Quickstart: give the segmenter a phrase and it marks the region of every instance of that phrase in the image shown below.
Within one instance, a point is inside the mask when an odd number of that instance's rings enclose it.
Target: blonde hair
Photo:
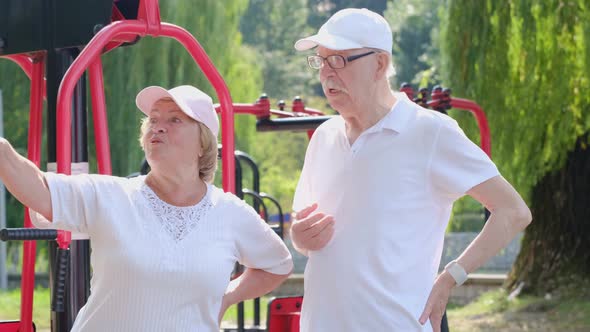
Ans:
[[[206,182],[211,183],[213,182],[218,162],[218,153],[217,140],[209,128],[202,123],[190,118],[199,126],[200,132],[200,140],[202,151],[202,155],[198,157],[199,171],[199,178]],[[149,117],[144,117],[141,122],[139,141],[141,148],[145,151],[143,139],[144,136],[147,132],[150,124]],[[166,101],[165,98],[160,100]]]
[[[202,149],[202,156],[199,157],[199,175],[202,180],[209,183],[212,183],[217,169],[218,159],[218,151],[217,140],[210,129],[201,122],[197,122],[199,126],[200,130],[200,138]]]

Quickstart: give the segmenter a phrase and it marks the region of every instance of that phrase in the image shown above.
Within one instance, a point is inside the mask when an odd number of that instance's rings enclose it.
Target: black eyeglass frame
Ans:
[[[341,69],[345,67],[347,63],[372,54],[377,53],[376,51],[371,51],[364,53],[345,57],[341,55],[337,54],[333,54],[326,57],[323,57],[319,55],[311,55],[307,57],[309,67],[313,69],[318,70],[323,67],[325,62],[327,62],[329,67],[333,69]],[[335,68],[328,59],[328,58],[332,57],[338,57],[342,59],[344,64],[342,67]],[[315,68],[312,64],[312,59],[316,59],[320,58],[323,59],[319,68]]]

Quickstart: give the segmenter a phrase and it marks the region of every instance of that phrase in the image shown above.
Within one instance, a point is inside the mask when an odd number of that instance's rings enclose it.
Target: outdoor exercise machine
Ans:
[[[222,186],[225,191],[237,193],[235,173],[237,166],[234,144],[234,113],[252,114],[257,117],[256,130],[261,131],[304,131],[310,136],[315,128],[329,118],[319,111],[306,107],[300,98],[294,99],[289,112],[284,104],[277,110],[271,109],[268,97],[262,96],[253,104],[234,104],[225,82],[197,40],[186,30],[173,24],[160,22],[158,0],[98,0],[83,2],[75,0],[4,0],[0,5],[0,57],[16,62],[30,79],[30,102],[27,158],[40,167],[43,108],[43,99],[47,100],[47,170],[67,174],[88,172],[88,151],[86,120],[86,85],[88,81],[91,100],[98,174],[112,174],[101,55],[120,46],[132,45],[144,36],[173,38],[185,47],[212,85],[220,102],[217,109],[221,116],[222,138]],[[78,312],[85,303],[89,294],[90,266],[90,242],[80,234],[74,236],[68,231],[34,229],[26,210],[23,229],[2,229],[0,236],[2,241],[23,240],[23,253],[20,321],[0,322],[0,332],[27,332],[35,330],[32,318],[36,240],[50,240],[50,253],[51,317],[51,329],[56,332],[69,331]],[[270,302],[267,325],[271,331],[298,331],[298,318],[302,297]],[[479,107],[443,94],[427,102],[427,106],[446,105],[471,110],[477,116]],[[483,136],[483,123],[478,116],[478,123]],[[263,194],[253,190],[252,195],[256,193],[264,200]],[[238,331],[245,331],[244,326],[238,326]]]

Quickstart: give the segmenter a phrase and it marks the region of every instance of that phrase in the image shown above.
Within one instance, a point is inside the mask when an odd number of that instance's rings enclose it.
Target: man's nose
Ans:
[[[322,78],[326,78],[334,75],[335,74],[335,70],[329,66],[327,62],[324,62],[324,65],[319,69],[319,73],[320,79]]]

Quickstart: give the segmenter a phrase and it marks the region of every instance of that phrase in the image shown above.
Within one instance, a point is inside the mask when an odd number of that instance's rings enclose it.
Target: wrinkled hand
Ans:
[[[295,217],[291,227],[291,239],[296,247],[303,250],[319,250],[326,246],[334,234],[334,218],[330,215],[319,212],[315,212],[318,206],[316,202],[314,204],[303,209],[295,214]]]
[[[419,319],[420,324],[424,325],[428,319],[429,319],[434,332],[441,332],[441,322],[446,309],[446,306],[451,293],[451,290],[455,284],[455,282],[448,272],[444,272],[438,276],[436,280],[429,296],[423,312]]]

